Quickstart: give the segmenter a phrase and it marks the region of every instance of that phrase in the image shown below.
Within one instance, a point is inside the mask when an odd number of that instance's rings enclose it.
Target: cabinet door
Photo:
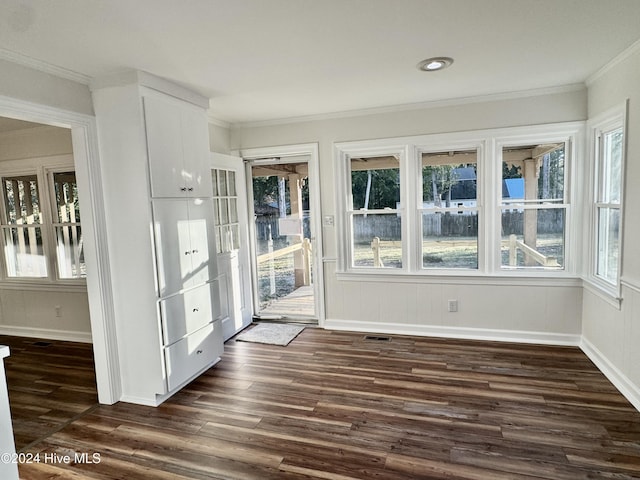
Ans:
[[[199,329],[216,319],[213,312],[215,306],[210,285],[206,284],[165,299],[160,302],[162,320],[164,345],[170,345]]]
[[[216,242],[215,237],[215,231],[213,219],[213,201],[209,198],[203,199],[194,199],[188,200],[188,209],[192,270],[189,280],[191,285],[201,284],[217,277],[217,261],[215,249]]]
[[[188,195],[194,197],[212,197],[212,192],[211,171],[209,165],[210,148],[209,143],[208,121],[205,110],[195,107],[188,107],[182,113],[182,130],[184,161],[185,183]]]
[[[191,280],[193,267],[190,228],[188,213],[188,201],[177,199],[158,199],[153,201],[152,207],[154,227],[156,263],[157,264],[159,297],[165,297],[177,292],[191,284]]]
[[[187,192],[184,164],[182,113],[178,105],[170,101],[153,96],[148,96],[143,98],[151,186],[152,197],[175,197],[186,196]]]
[[[165,349],[165,359],[168,389],[173,390],[178,387],[204,369],[217,361],[224,349],[221,330],[219,322],[212,322],[201,329],[191,334]]]

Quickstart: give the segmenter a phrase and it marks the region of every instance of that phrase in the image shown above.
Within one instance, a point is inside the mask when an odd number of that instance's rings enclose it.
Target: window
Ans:
[[[602,288],[617,297],[619,293],[620,274],[621,230],[625,139],[624,130],[624,119],[626,115],[626,107],[606,114],[595,121],[592,130],[593,152],[593,182],[592,223],[592,256],[591,279]]]
[[[59,279],[69,279],[86,277],[83,247],[83,242],[80,223],[80,213],[75,172],[71,171],[51,173],[53,185],[52,193],[55,199],[53,205],[55,209],[53,221],[53,227],[55,235],[57,264]]]
[[[214,203],[214,221],[217,229],[216,234],[217,253],[229,252],[239,249],[239,245],[240,239],[239,234],[238,201],[236,187],[235,172],[232,170],[212,169],[212,179]]]
[[[2,175],[2,204],[0,227],[3,233],[2,237],[4,253],[4,277],[11,279],[33,279],[62,280],[77,279],[86,277],[77,188],[75,173],[70,170],[59,171],[46,169],[41,166],[33,169],[31,173]]]
[[[427,269],[432,268],[455,268],[478,269],[478,243],[477,150],[464,150],[459,151],[433,152],[421,153],[422,203],[419,207],[422,231],[422,267]]]
[[[578,263],[574,252],[579,250],[576,219],[581,217],[573,212],[575,190],[571,186],[577,141],[581,138],[584,124],[569,123],[443,134],[336,144],[336,169],[341,176],[338,180],[339,273],[394,274],[472,276],[575,276]]]
[[[8,277],[47,277],[47,262],[44,254],[42,216],[36,175],[23,175],[25,176],[2,177],[4,208],[4,217],[2,226],[5,249],[6,273]]]
[[[386,155],[384,156],[359,156],[350,158],[349,163],[350,187],[350,204],[347,212],[350,229],[350,249],[351,267],[359,268],[366,267],[393,269],[403,268],[402,219],[400,212],[401,190],[400,163],[398,155]]]
[[[564,143],[535,143],[537,144],[506,146],[502,147],[501,218],[501,267],[507,269],[537,268],[560,269],[564,268],[565,247],[565,227],[567,204],[565,198],[565,155],[566,147]]]

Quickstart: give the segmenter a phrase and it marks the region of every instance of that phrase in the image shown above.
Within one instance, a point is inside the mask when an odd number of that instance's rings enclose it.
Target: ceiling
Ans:
[[[76,73],[87,79],[130,69],[143,70],[185,85],[211,98],[212,116],[231,123],[249,122],[377,108],[580,84],[640,38],[640,0],[133,0],[1,0],[0,5],[0,49],[16,57],[43,62]],[[415,64],[431,56],[451,56],[456,62],[442,72],[419,72]]]

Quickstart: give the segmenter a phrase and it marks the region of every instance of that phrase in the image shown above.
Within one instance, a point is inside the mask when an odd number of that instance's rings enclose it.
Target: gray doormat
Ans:
[[[249,330],[236,337],[236,341],[240,341],[285,346],[289,344],[292,340],[304,330],[305,326],[287,324],[271,323],[261,323],[256,325]]]

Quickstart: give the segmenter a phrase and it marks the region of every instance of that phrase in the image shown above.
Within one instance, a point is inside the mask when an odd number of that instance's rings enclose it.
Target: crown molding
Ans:
[[[208,122],[211,124],[222,128],[229,129],[232,127],[232,123],[229,122],[219,118],[215,117],[211,111],[209,109],[208,114]]]
[[[582,83],[510,92],[465,97],[461,97],[439,100],[416,103],[379,107],[322,114],[259,121],[243,122],[230,122],[230,128],[250,128],[271,126],[294,123],[328,120],[382,114],[403,112],[407,111],[438,108],[485,102],[517,99],[531,97],[566,93],[583,90],[587,87]]]
[[[640,51],[640,40],[637,40],[606,64],[586,79],[585,83],[588,88],[596,81],[618,65],[627,59]]]
[[[6,49],[0,47],[0,60],[5,60],[14,63],[36,70],[55,76],[76,82],[81,84],[88,85],[90,81],[90,76],[70,70],[23,54]]]

